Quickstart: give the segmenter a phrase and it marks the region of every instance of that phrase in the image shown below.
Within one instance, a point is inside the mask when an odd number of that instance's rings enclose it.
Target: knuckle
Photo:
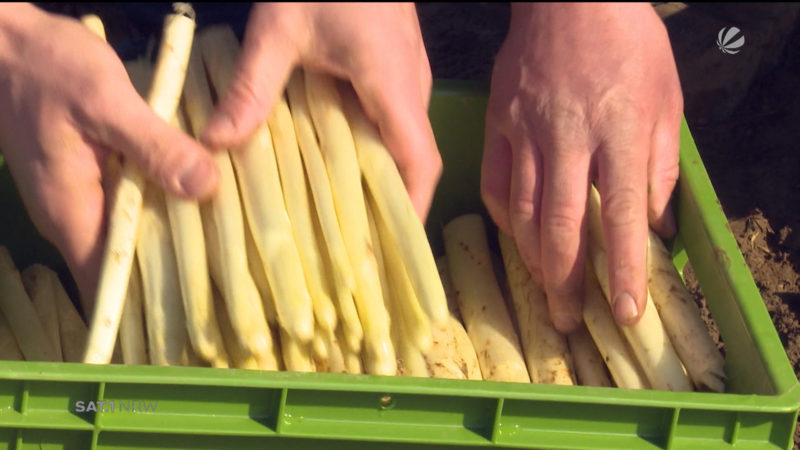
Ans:
[[[553,307],[553,309],[566,310],[570,302],[580,302],[582,298],[583,290],[582,284],[578,282],[557,282],[555,283],[551,283],[548,288],[548,294],[552,296],[554,300],[553,305],[558,305]]]
[[[604,224],[612,229],[627,229],[641,222],[641,218],[646,216],[645,211],[646,202],[644,200],[642,192],[631,187],[627,187],[607,194],[603,201],[602,213]]]
[[[553,127],[553,134],[557,135],[570,136],[575,134],[575,130],[579,130],[585,128],[587,115],[586,106],[583,102],[575,98],[574,95],[562,93],[558,94],[546,95],[533,93],[533,97],[538,99],[530,104],[532,110],[528,112],[542,118],[548,126]]]
[[[226,94],[231,100],[241,108],[241,105],[247,105],[260,112],[265,109],[260,93],[260,89],[256,85],[255,81],[246,76],[238,76],[233,83],[230,84],[230,88]],[[230,114],[234,126],[238,128],[241,124],[236,120],[239,114]]]
[[[512,223],[525,223],[530,221],[534,218],[536,211],[536,205],[534,199],[523,196],[518,196],[511,199],[508,206],[508,213]]]
[[[89,124],[94,125],[102,124],[108,122],[110,118],[115,117],[119,114],[117,102],[113,100],[109,94],[111,92],[115,92],[115,86],[110,86],[107,82],[100,80],[94,89],[86,89],[82,90],[83,101],[79,105],[79,116]]]
[[[677,161],[676,161],[657,170],[657,172],[653,174],[655,183],[659,183],[663,186],[665,185],[669,187],[673,186],[678,180],[680,171],[679,166]]]
[[[542,218],[542,231],[545,237],[550,240],[556,249],[563,249],[569,247],[573,247],[581,233],[582,227],[582,220],[579,214],[563,209],[565,210],[556,210]]]

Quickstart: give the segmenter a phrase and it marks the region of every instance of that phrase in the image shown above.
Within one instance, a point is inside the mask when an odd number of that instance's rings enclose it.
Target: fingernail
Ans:
[[[217,182],[218,175],[214,162],[210,158],[202,157],[198,157],[184,169],[179,178],[179,183],[181,188],[187,196],[198,198],[204,198],[211,194]]]
[[[572,316],[568,314],[559,313],[555,313],[553,319],[553,323],[557,330],[563,333],[568,333],[572,331],[576,328],[578,324]]]
[[[638,307],[633,297],[629,293],[625,292],[617,296],[614,303],[614,314],[618,322],[627,325],[633,324],[638,316]]]

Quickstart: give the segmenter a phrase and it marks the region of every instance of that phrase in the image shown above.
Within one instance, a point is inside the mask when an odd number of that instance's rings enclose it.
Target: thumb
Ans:
[[[207,199],[215,192],[219,177],[219,171],[210,154],[196,141],[156,116],[144,101],[138,97],[131,86],[129,94],[116,97],[115,114],[105,114],[86,128],[92,131],[96,142],[107,148],[113,149],[122,153],[126,159],[136,164],[148,179],[168,192],[181,197],[190,198]]]
[[[201,140],[213,148],[232,147],[240,143],[250,135],[260,123],[265,121],[285,86],[292,70],[298,59],[296,47],[287,37],[292,35],[284,32],[280,25],[263,5],[256,5],[251,13],[237,65],[226,91],[203,131]]]

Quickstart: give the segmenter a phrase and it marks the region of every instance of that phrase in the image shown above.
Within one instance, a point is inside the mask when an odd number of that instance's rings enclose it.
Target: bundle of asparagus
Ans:
[[[432,324],[447,324],[446,298],[423,227],[410,202],[398,172],[374,125],[367,119],[352,89],[325,75],[297,71],[269,117],[242,147],[213,153],[221,174],[218,194],[206,204],[175,198],[144,182],[128,163],[124,163],[111,212],[109,239],[84,363],[108,363],[118,329],[126,363],[180,364],[193,359],[216,367],[245,366],[269,370],[314,370],[317,366],[388,375],[397,374],[396,347],[408,354],[426,352],[432,343]],[[213,109],[213,98],[222,96],[230,80],[240,47],[230,27],[211,27],[194,38],[193,20],[183,7],[167,19],[159,59],[151,70],[143,60],[127,63],[132,80],[160,116],[197,136]],[[398,311],[404,320],[391,325],[389,311]],[[394,295],[387,286],[404,290],[404,296]],[[99,34],[102,25],[87,20]],[[371,234],[370,216],[376,231]]]

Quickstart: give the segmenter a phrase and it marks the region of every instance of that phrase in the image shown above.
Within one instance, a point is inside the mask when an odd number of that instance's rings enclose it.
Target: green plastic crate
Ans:
[[[676,204],[680,235],[673,245],[676,263],[691,260],[727,348],[727,393],[679,393],[601,388],[329,374],[264,373],[230,369],[104,366],[0,361],[0,443],[9,449],[99,449],[136,448],[159,449],[329,448],[334,449],[500,447],[529,448],[790,448],[800,402],[800,389],[780,341],[734,239],[685,123],[681,135],[681,171]],[[484,212],[479,199],[478,181],[486,90],[471,83],[439,82],[431,102],[431,117],[446,167],[427,228],[436,252],[440,249],[441,224],[459,213]],[[34,232],[5,172],[0,172],[0,242],[9,246],[19,266],[42,261],[65,270],[55,251]],[[114,412],[77,411],[77,401],[114,401]]]

